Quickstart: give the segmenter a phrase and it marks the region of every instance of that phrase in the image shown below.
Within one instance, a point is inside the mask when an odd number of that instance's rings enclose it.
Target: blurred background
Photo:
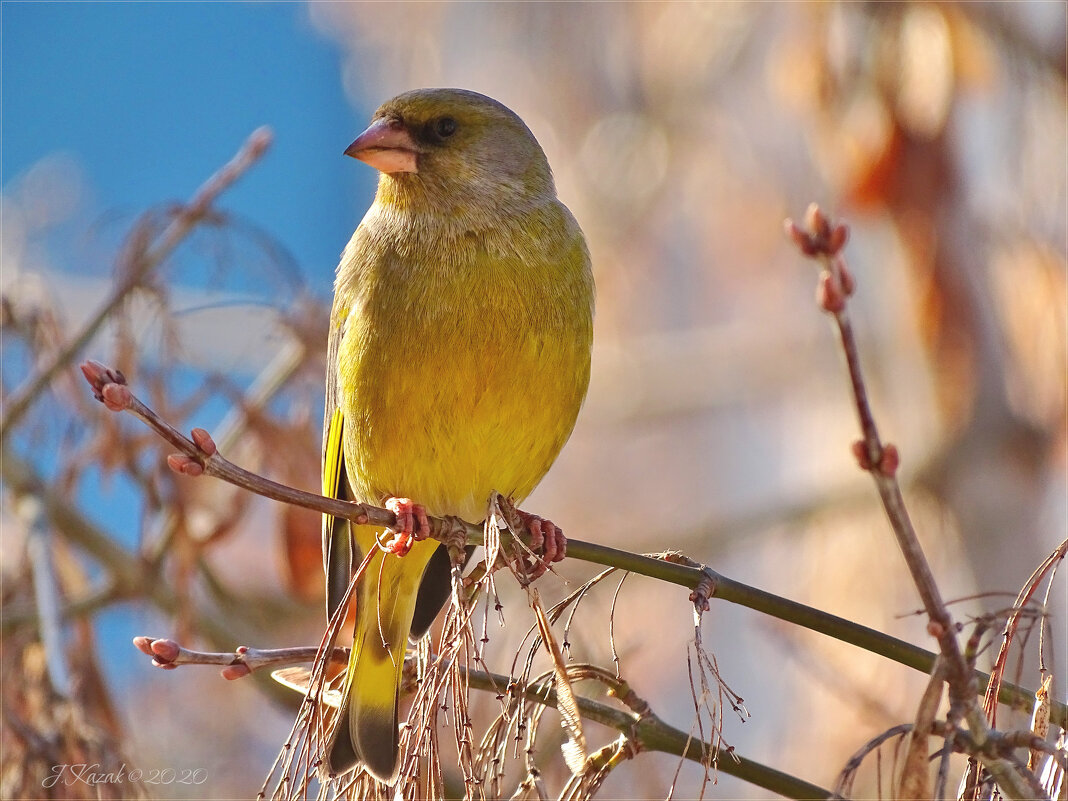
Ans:
[[[41,784],[40,771],[75,754],[116,753],[143,770],[204,771],[149,787],[157,798],[248,797],[258,789],[293,720],[293,700],[251,680],[228,684],[209,669],[157,672],[129,643],[133,635],[171,636],[208,649],[316,644],[323,628],[317,519],[165,470],[166,447],[132,419],[109,414],[92,399],[75,366],[90,356],[124,369],[136,391],[179,428],[207,427],[233,461],[300,487],[317,488],[325,327],[336,258],[374,195],[375,171],[341,155],[381,101],[412,87],[467,87],[501,100],[526,121],[546,150],[559,190],[588,236],[598,286],[593,385],[571,442],[526,507],[551,518],[573,537],[643,552],[677,549],[731,577],[929,647],[915,593],[870,483],[849,454],[858,432],[833,331],[813,302],[815,272],[782,236],[782,222],[814,200],[852,225],[847,257],[859,281],[852,311],[881,433],[898,446],[914,520],[958,620],[1004,609],[1068,528],[1066,480],[1066,6],[1056,3],[558,3],[2,4],[0,268],[3,336],[3,791],[13,798]],[[927,677],[857,649],[716,601],[703,621],[703,639],[752,717],[723,716],[723,739],[743,755],[829,788],[851,752],[890,726],[910,720]],[[694,718],[685,657],[694,629],[685,591],[633,576],[618,595],[614,627],[622,674],[665,720],[686,731]],[[273,129],[274,145],[176,250],[143,280],[125,280],[183,202],[262,124]],[[603,798],[664,798],[677,760],[644,754],[612,775]],[[574,657],[611,666],[607,629],[613,590],[602,586],[575,620]],[[1064,700],[1066,599],[1063,578],[1049,593],[1044,659]],[[491,666],[505,672],[529,620],[522,595],[503,587],[509,629],[492,633]],[[570,561],[541,590],[555,600],[595,571]],[[1038,685],[1038,627],[1012,669],[1023,684]],[[722,775],[709,797],[760,798],[767,794]],[[695,797],[703,773],[688,763],[675,783],[675,798]],[[44,383],[32,380],[84,332],[84,340]],[[562,786],[563,765],[546,766],[549,788]],[[46,624],[51,601],[64,623]]]

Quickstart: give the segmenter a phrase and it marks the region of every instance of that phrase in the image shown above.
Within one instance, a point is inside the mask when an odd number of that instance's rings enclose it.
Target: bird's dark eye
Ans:
[[[436,120],[434,124],[434,132],[436,136],[443,139],[451,136],[457,131],[457,123],[454,118],[446,116]]]

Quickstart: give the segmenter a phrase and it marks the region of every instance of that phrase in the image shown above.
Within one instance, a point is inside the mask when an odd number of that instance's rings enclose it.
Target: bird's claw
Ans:
[[[534,564],[529,574],[529,579],[533,580],[541,576],[548,570],[551,563],[560,561],[566,556],[566,545],[567,541],[563,531],[551,521],[542,517],[516,509],[517,514],[522,524],[530,535],[530,550],[543,553],[541,559]]]
[[[387,509],[394,512],[397,518],[396,524],[390,529],[394,535],[392,539],[385,543],[382,547],[386,550],[398,556],[405,556],[411,549],[413,543],[427,539],[431,533],[431,526],[424,506],[416,503],[407,498],[390,497],[384,504]]]

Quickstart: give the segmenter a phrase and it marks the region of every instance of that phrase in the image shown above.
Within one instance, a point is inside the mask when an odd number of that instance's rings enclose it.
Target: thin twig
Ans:
[[[845,764],[836,782],[834,790],[834,797],[839,798],[850,795],[852,791],[852,784],[857,772],[869,754],[880,749],[883,744],[894,737],[902,737],[912,731],[913,723],[899,725],[887,730],[870,740],[854,753]],[[881,793],[878,797],[882,797]]]
[[[242,666],[248,670],[223,676],[231,681],[265,668],[270,669],[314,662],[320,649],[316,647],[297,647],[270,649],[259,649],[240,646],[232,652],[207,652],[188,649],[171,639],[139,636],[133,639],[134,645],[143,653],[153,658],[153,664],[163,669],[173,669],[183,665],[220,665],[226,667]],[[329,656],[333,662],[347,663],[350,651],[347,647],[335,646]]]
[[[834,319],[845,358],[862,437],[854,446],[854,454],[862,468],[868,471],[875,483],[886,514],[928,616],[928,630],[938,643],[949,691],[950,707],[959,711],[981,749],[992,734],[976,699],[978,687],[975,672],[964,657],[957,636],[958,629],[944,601],[909,516],[896,475],[899,459],[897,448],[881,441],[868,400],[856,340],[848,312],[848,299],[855,289],[855,281],[841,253],[848,237],[848,229],[842,224],[833,225],[816,204],[812,204],[806,212],[804,229],[790,220],[786,220],[786,232],[803,254],[818,261],[821,267],[817,292],[817,304]],[[1008,797],[1022,799],[1030,796],[1030,789],[1008,758],[988,757],[983,761]]]

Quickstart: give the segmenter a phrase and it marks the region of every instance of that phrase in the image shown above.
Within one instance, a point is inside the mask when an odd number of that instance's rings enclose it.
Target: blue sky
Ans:
[[[352,109],[341,88],[339,49],[311,28],[303,3],[2,3],[2,140],[0,182],[5,187],[39,159],[56,152],[72,155],[83,167],[96,207],[89,212],[102,214],[115,209],[137,212],[162,201],[187,198],[213,170],[230,157],[251,130],[265,124],[273,127],[276,141],[267,158],[226,195],[221,205],[274,235],[294,256],[314,290],[327,294],[337,257],[373,193],[374,176],[341,153],[363,126],[370,109]]]
[[[311,27],[304,3],[151,2],[4,2],[0,3],[2,42],[0,84],[0,184],[7,193],[32,166],[59,153],[76,162],[86,189],[83,202],[68,225],[44,236],[50,269],[98,275],[110,269],[113,249],[96,265],[84,244],[87,230],[119,214],[119,234],[143,211],[172,200],[185,200],[238,149],[251,131],[265,124],[274,130],[274,143],[266,157],[224,194],[217,205],[275,239],[291,256],[309,289],[328,299],[338,256],[373,195],[376,173],[342,153],[368,121],[370,109],[353,109],[342,90],[340,48]],[[69,318],[94,308],[104,287],[68,281],[51,288],[66,291],[65,312]],[[263,273],[245,269],[238,280],[259,280],[257,300],[285,306],[293,284],[274,283]],[[89,507],[109,516],[120,510],[137,519],[129,500],[94,486],[97,502]],[[235,237],[247,264],[259,257],[254,239]],[[263,364],[232,357],[232,373],[256,372]],[[16,386],[21,365],[11,357],[4,383]],[[187,251],[182,259],[187,279],[195,256]],[[210,425],[225,409],[199,423]],[[84,355],[100,358],[92,347]]]
[[[375,171],[344,156],[343,151],[365,125],[371,110],[353,108],[342,90],[340,48],[311,27],[305,5],[294,3],[199,3],[7,2],[0,2],[0,186],[7,194],[34,165],[59,153],[76,162],[87,190],[82,206],[65,229],[50,234],[51,269],[100,274],[82,255],[76,240],[89,227],[117,212],[126,220],[166,201],[185,200],[220,166],[231,158],[252,130],[266,124],[274,130],[274,143],[266,157],[220,198],[219,206],[275,238],[292,256],[308,287],[328,299],[339,254],[374,193]],[[139,528],[140,507],[129,486],[90,472],[81,488],[84,512],[133,540]],[[144,612],[121,606],[107,611],[96,620],[105,647],[120,656],[108,665],[110,676],[155,678],[128,644],[130,636],[146,631]],[[39,466],[48,472],[55,455],[48,449],[22,450],[45,462]],[[19,384],[18,361],[12,358],[5,369],[7,386]]]

